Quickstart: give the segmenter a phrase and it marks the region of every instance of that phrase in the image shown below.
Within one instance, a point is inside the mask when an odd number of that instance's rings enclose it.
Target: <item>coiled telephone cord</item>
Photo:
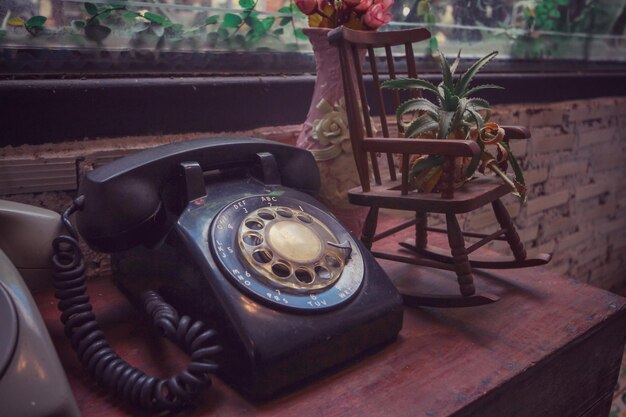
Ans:
[[[201,321],[193,321],[187,316],[180,317],[174,308],[166,302],[154,291],[147,291],[142,296],[144,308],[151,317],[154,325],[169,339],[191,356],[191,362],[183,372],[166,379],[147,375],[120,358],[111,348],[95,318],[86,290],[85,281],[85,262],[78,243],[78,236],[68,217],[83,203],[80,197],[63,213],[63,221],[72,236],[62,235],[53,240],[53,256],[55,296],[59,301],[58,306],[65,332],[80,360],[92,376],[109,389],[130,403],[153,411],[168,410],[176,410],[187,405],[195,398],[202,387],[211,386],[211,374],[217,370],[218,366],[211,358],[222,349],[219,345],[209,345],[209,341],[216,333],[212,330],[207,330]]]

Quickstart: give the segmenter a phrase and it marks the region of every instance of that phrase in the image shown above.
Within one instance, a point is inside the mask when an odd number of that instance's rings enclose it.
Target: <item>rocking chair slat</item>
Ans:
[[[505,229],[501,229],[489,235],[484,237],[484,238],[473,244],[466,249],[468,253],[471,253],[482,247],[492,241],[496,239],[506,233],[508,231]]]
[[[407,228],[415,225],[417,220],[416,219],[412,219],[384,231],[380,233],[375,235],[372,241],[374,242],[383,239],[396,233]]]
[[[488,236],[487,234],[481,233],[469,232],[463,231],[463,236],[467,237],[478,238],[484,238]],[[428,227],[427,226],[427,231],[447,234],[447,230],[442,228]],[[493,239],[494,240],[506,241],[506,237],[504,237],[500,236]]]
[[[382,132],[384,137],[389,137],[389,132],[384,101],[380,84],[379,74],[374,49],[372,46],[368,46],[368,53],[373,80],[373,82],[376,92],[377,103],[381,112],[379,116]],[[386,153],[387,161],[387,167],[392,180],[396,180],[396,173],[392,153]]]

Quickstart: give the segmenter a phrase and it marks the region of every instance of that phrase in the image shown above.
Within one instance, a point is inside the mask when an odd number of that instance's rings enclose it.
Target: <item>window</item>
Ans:
[[[306,17],[298,11],[292,0],[167,0],[159,4],[151,1],[97,0],[4,0],[0,4],[0,72],[15,74],[38,73],[257,73],[300,73],[313,71],[309,43],[301,30],[308,25]],[[626,58],[626,40],[624,36],[626,2],[611,0],[396,0],[393,9],[393,21],[384,29],[389,30],[426,25],[434,36],[430,44],[424,44],[423,55],[439,48],[449,55],[461,49],[466,57],[483,55],[494,50],[500,51],[500,59],[549,60],[605,61],[624,62]]]

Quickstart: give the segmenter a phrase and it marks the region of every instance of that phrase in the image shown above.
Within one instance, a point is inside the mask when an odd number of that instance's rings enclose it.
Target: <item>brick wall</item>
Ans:
[[[606,289],[615,289],[626,285],[623,271],[626,265],[626,137],[621,131],[626,127],[626,98],[602,98],[593,100],[564,102],[536,105],[523,104],[499,106],[494,109],[493,119],[502,124],[528,125],[534,137],[529,141],[515,141],[511,149],[521,161],[529,188],[528,202],[521,207],[513,196],[506,196],[505,202],[519,229],[520,236],[531,252],[554,252],[554,257],[548,268]],[[50,145],[0,148],[0,197],[46,207],[59,211],[66,205],[82,173],[92,167],[140,148],[200,137],[215,136],[254,136],[294,144],[300,126],[280,126],[245,132],[204,133],[158,137],[139,137],[93,140]],[[490,232],[498,227],[491,211],[481,210],[461,218],[462,226],[469,230]],[[92,261],[95,271],[106,269],[106,259],[93,256]],[[493,242],[493,249],[505,251],[501,242]]]
[[[513,144],[512,151],[521,161],[529,189],[528,202],[522,206],[511,196],[507,196],[506,203],[519,229],[520,236],[531,254],[539,252],[554,252],[554,257],[548,268],[606,289],[616,289],[625,285],[626,248],[626,136],[623,131],[626,126],[626,98],[604,98],[586,101],[575,101],[537,105],[515,105],[498,107],[492,118],[503,124],[529,125],[533,138],[529,141],[519,141]],[[497,228],[495,220],[486,210],[465,216],[463,223],[468,230],[493,231]],[[492,247],[503,251],[504,242],[493,242]]]

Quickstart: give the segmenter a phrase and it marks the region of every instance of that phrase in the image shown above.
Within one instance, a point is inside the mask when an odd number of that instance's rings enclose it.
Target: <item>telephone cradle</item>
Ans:
[[[124,395],[140,405],[152,402],[142,392],[153,389],[172,397],[185,388],[195,392],[194,381],[218,367],[218,376],[255,401],[274,397],[295,384],[395,339],[402,326],[402,304],[400,295],[368,251],[313,197],[319,189],[319,172],[310,152],[274,142],[243,138],[219,138],[176,143],[139,152],[88,172],[81,184],[77,201],[64,217],[68,226],[70,212],[76,211],[77,230],[91,248],[111,253],[116,284],[133,300],[143,300],[153,316],[164,316],[175,324],[160,324],[166,334],[178,333],[180,345],[193,357],[188,374],[157,383],[140,374],[130,377],[139,387],[130,386]],[[83,358],[98,379],[116,378],[102,369],[119,360],[107,349],[102,353],[92,353],[97,359]],[[186,315],[202,321],[192,325]],[[73,340],[74,346],[81,346],[81,340]],[[68,297],[78,298],[70,289]],[[68,242],[56,242],[58,248]],[[162,302],[161,297],[177,310]],[[145,290],[158,290],[158,295]]]

